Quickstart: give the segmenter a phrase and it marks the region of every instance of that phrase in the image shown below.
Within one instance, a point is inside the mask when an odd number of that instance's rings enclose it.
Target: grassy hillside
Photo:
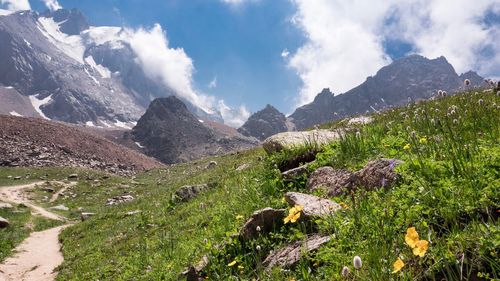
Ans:
[[[140,174],[132,179],[114,177],[105,179],[90,171],[71,192],[72,196],[58,199],[53,205],[63,204],[71,208],[67,215],[76,219],[81,211],[97,213],[92,218],[67,229],[61,235],[65,262],[61,265],[58,280],[176,280],[187,265],[195,263],[205,254],[211,261],[202,274],[210,280],[339,280],[343,266],[349,266],[351,273],[347,280],[476,280],[493,280],[500,277],[500,228],[498,222],[500,198],[500,97],[492,93],[477,93],[470,92],[404,107],[375,115],[374,122],[352,131],[341,139],[323,147],[310,169],[327,165],[355,171],[374,158],[396,158],[405,162],[396,168],[401,178],[391,187],[374,191],[364,191],[361,186],[357,192],[331,199],[346,207],[330,217],[309,223],[299,220],[244,244],[234,237],[247,218],[256,210],[266,207],[289,208],[283,200],[283,194],[291,190],[305,192],[305,178],[298,178],[293,183],[283,184],[277,166],[298,154],[307,151],[306,147],[268,157],[261,149],[177,165]],[[287,270],[275,269],[266,273],[261,264],[268,252],[290,242],[302,239],[312,230],[335,237],[316,253],[305,256],[296,267]],[[172,201],[173,193],[183,185],[209,183],[212,188],[189,202]],[[405,244],[405,235],[409,227],[414,227],[422,239],[430,243],[423,257],[413,255],[411,248]],[[132,202],[106,207],[106,199],[124,193],[134,195]],[[361,257],[364,265],[356,271],[351,262],[356,255]],[[399,258],[406,264],[398,272],[393,273],[393,264]],[[331,128],[345,126],[344,121],[326,125]],[[207,167],[211,160],[219,164],[211,168]],[[34,198],[40,198],[44,195],[35,191]],[[236,169],[247,163],[247,169]]]

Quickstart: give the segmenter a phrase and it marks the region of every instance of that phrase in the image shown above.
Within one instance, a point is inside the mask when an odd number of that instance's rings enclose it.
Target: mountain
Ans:
[[[380,110],[386,108],[406,104],[410,100],[416,100],[430,98],[438,90],[444,90],[451,93],[456,91],[463,87],[463,82],[465,78],[471,79],[472,85],[482,85],[484,79],[474,72],[467,72],[460,77],[444,57],[429,59],[415,54],[395,61],[391,64],[382,68],[372,77],[368,77],[364,83],[343,94],[335,96],[329,89],[325,89],[317,96],[312,103],[297,108],[293,114],[289,116],[298,129],[303,129],[319,124],[353,115]]]
[[[15,167],[83,167],[101,170],[123,175],[128,175],[143,170],[162,167],[163,165],[157,161],[142,154],[112,142],[102,137],[81,130],[75,125],[36,118],[31,118],[0,115],[0,166]]]
[[[250,116],[243,126],[237,130],[243,135],[256,138],[262,141],[271,136],[278,133],[293,130],[293,124],[291,124],[284,114],[280,112],[275,108],[271,105],[268,104],[265,108],[261,110]]]
[[[0,15],[0,86],[14,89],[21,95],[28,98],[32,106],[27,111],[35,110],[43,118],[73,123],[87,124],[93,126],[109,127],[114,126],[131,128],[145,111],[152,99],[177,94],[161,82],[148,77],[137,60],[137,56],[128,43],[129,34],[126,29],[118,27],[91,27],[82,13],[77,10],[62,10],[40,14],[32,11],[26,11]],[[190,103],[189,108],[201,117],[222,121],[219,113],[211,114]],[[15,111],[6,109],[4,111]]]
[[[163,98],[158,98],[152,101],[145,114],[141,117],[132,131],[133,139],[144,148],[145,153],[150,156],[154,157],[167,164],[184,162],[205,156],[223,154],[234,151],[254,147],[258,142],[254,139],[245,137],[238,134],[234,135],[217,128],[213,126],[205,125],[205,121],[198,118],[188,110],[187,106],[178,98],[174,96]]]

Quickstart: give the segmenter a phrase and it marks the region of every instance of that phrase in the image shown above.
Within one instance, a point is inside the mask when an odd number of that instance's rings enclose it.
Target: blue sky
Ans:
[[[296,107],[312,101],[317,93],[328,86],[336,95],[345,92],[361,83],[382,67],[403,56],[415,53],[431,58],[445,56],[459,74],[472,69],[487,77],[500,79],[500,1],[494,0],[377,0],[151,0],[58,0],[19,0],[0,0],[4,7],[10,3],[20,9],[28,7],[41,11],[49,7],[79,8],[87,16],[92,25],[124,26],[151,36],[168,42],[166,55],[171,49],[182,64],[186,77],[178,77],[187,83],[191,93],[219,109],[222,100],[233,108],[241,108],[227,116],[238,120],[237,124],[248,116],[247,111],[254,112],[271,103],[284,113],[291,113]],[[158,23],[162,28],[153,28]],[[175,48],[183,48],[183,53]]]

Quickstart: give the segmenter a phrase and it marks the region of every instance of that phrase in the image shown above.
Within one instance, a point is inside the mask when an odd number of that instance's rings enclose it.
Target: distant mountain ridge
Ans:
[[[44,118],[67,122],[106,127],[111,126],[122,126],[131,128],[144,112],[154,98],[176,94],[173,90],[167,87],[162,83],[149,78],[135,59],[137,57],[127,42],[123,41],[124,29],[117,27],[91,27],[82,13],[76,9],[70,10],[61,9],[53,12],[48,11],[42,14],[31,11],[24,11],[0,16],[0,88],[13,88],[20,94],[29,98],[32,106],[27,111],[36,111]],[[211,114],[185,100],[192,112],[204,118],[222,121],[220,114]]]
[[[133,138],[144,150],[147,155],[154,157],[167,164],[184,162],[210,155],[219,155],[243,149],[247,149],[257,145],[259,141],[237,134],[231,134],[221,129],[209,125],[205,125],[205,121],[199,119],[190,112],[187,107],[181,100],[174,96],[163,98],[156,98],[150,105],[145,114],[141,117],[132,131]]]
[[[246,136],[250,136],[255,137],[262,141],[271,136],[280,132],[292,130],[294,129],[293,125],[284,114],[280,112],[273,106],[268,104],[265,108],[252,115],[237,131]]]

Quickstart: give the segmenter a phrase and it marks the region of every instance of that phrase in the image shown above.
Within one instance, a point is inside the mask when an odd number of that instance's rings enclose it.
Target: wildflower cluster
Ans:
[[[426,252],[427,251],[429,246],[429,242],[426,240],[421,240],[419,239],[419,235],[414,226],[410,228],[408,228],[405,237],[405,241],[407,245],[411,248],[413,253],[415,256],[424,257]],[[393,265],[394,271],[393,269],[392,273],[396,273],[400,271],[405,265],[403,261],[399,256]]]

